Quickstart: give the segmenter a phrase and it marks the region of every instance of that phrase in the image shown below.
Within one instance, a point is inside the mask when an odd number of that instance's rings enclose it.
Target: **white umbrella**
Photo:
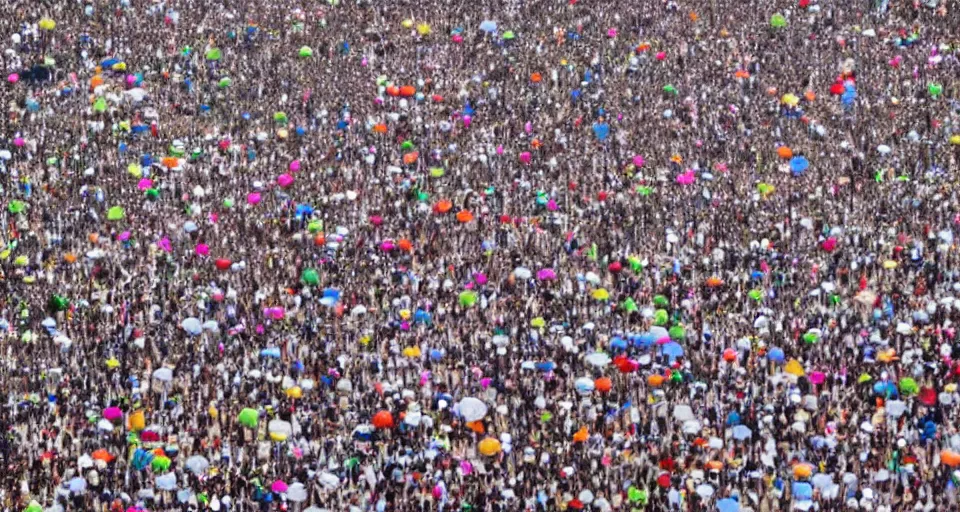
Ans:
[[[109,432],[113,431],[115,427],[113,423],[108,420],[104,419],[100,419],[97,423],[97,429],[105,432]]]
[[[693,420],[688,421],[684,422],[681,428],[684,434],[688,434],[693,435],[698,434],[702,430],[702,426],[699,421]]]
[[[340,483],[340,479],[335,475],[328,472],[324,472],[319,476],[318,480],[322,486],[328,490],[334,490],[339,487]]]
[[[471,422],[483,419],[488,414],[488,406],[482,401],[473,397],[467,397],[460,401],[459,406],[460,415],[463,417],[466,422]]]
[[[139,102],[143,100],[147,95],[147,91],[142,88],[135,88],[124,91],[125,95],[135,102]]]
[[[188,333],[192,335],[199,335],[202,331],[202,325],[199,319],[194,317],[190,317],[185,319],[181,322],[181,327]]]
[[[492,342],[495,346],[502,347],[509,345],[509,337],[505,335],[496,335],[492,337]]]
[[[157,488],[162,490],[169,491],[176,489],[177,485],[176,475],[173,471],[165,474],[158,476],[155,481]]]
[[[168,382],[172,381],[173,376],[172,369],[164,367],[161,367],[154,371],[152,376],[155,379],[162,382]]]
[[[281,420],[271,420],[268,424],[268,432],[272,434],[276,434],[286,436],[292,435],[292,424],[289,422]]]
[[[696,487],[696,493],[700,496],[705,499],[709,498],[714,495],[715,489],[711,485],[707,484],[701,484]]]
[[[367,313],[367,309],[364,305],[359,305],[354,307],[351,311],[351,315],[355,317],[363,315]]]
[[[595,387],[594,380],[588,377],[578,378],[575,382],[575,388],[578,393],[582,395],[588,395],[594,391]]]
[[[93,467],[94,462],[91,456],[85,454],[78,458],[78,467],[81,469],[85,469]]]
[[[87,487],[87,482],[84,478],[80,477],[74,477],[68,482],[67,487],[70,492],[76,494],[82,494],[86,491]]]
[[[581,502],[585,504],[589,504],[594,502],[595,497],[591,490],[585,489],[579,493],[578,498]]]
[[[832,475],[827,474],[823,473],[819,473],[814,475],[811,482],[815,488],[822,489],[826,488],[831,485],[833,485],[833,479]]]
[[[585,362],[590,365],[599,368],[609,365],[612,360],[606,353],[600,352],[595,352],[590,354],[585,357]]]
[[[518,279],[525,280],[532,278],[532,271],[524,267],[518,267],[513,272],[514,276]]]
[[[293,502],[297,503],[301,502],[306,501],[307,497],[307,492],[303,483],[297,482],[294,483],[289,485],[286,493],[287,499]]]
[[[889,146],[881,144],[877,147],[877,151],[881,154],[885,155],[890,153],[892,150]]]
[[[219,323],[215,320],[208,320],[201,325],[202,329],[211,332],[215,333],[219,332]]]
[[[210,465],[208,460],[204,456],[195,455],[188,458],[186,462],[186,466],[190,471],[196,475],[200,475],[206,472]]]
[[[732,434],[733,438],[741,441],[752,437],[752,430],[744,425],[737,425],[733,427]]]
[[[888,415],[894,418],[898,418],[903,415],[906,411],[907,406],[905,402],[898,400],[892,400],[887,402],[885,408],[887,415]]]
[[[678,422],[683,422],[695,419],[692,409],[689,405],[676,405],[673,410],[673,418]]]

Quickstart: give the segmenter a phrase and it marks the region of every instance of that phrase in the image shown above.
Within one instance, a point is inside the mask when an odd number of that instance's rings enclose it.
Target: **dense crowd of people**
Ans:
[[[460,2],[125,0],[9,1],[0,6],[2,72],[0,303],[2,410],[0,497],[3,511],[576,511],[933,511],[957,509],[960,480],[960,339],[960,255],[954,233],[960,226],[960,7],[946,0],[655,1],[527,0]]]

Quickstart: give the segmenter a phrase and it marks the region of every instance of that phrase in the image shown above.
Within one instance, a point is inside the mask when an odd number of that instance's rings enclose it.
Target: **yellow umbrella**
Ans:
[[[413,347],[408,347],[403,350],[403,355],[410,358],[415,358],[420,357],[422,353],[419,346],[411,346]]]
[[[886,269],[890,270],[895,269],[898,267],[898,263],[896,261],[890,260],[885,260],[883,264],[883,268]]]
[[[806,375],[801,364],[796,359],[792,359],[785,365],[784,371],[789,374],[797,376],[798,377]]]
[[[545,320],[541,317],[537,317],[531,320],[531,326],[537,328],[543,328],[545,325]]]
[[[604,301],[609,299],[609,292],[603,288],[592,291],[592,297],[597,300]]]
[[[408,29],[413,27],[415,22],[411,19],[404,19],[401,24],[403,28],[407,28]]]
[[[800,100],[799,97],[791,93],[786,93],[781,98],[781,102],[791,107],[796,107],[799,103]]]
[[[56,22],[49,18],[44,18],[39,21],[38,25],[41,29],[49,31],[54,30],[56,26]]]
[[[432,30],[429,24],[425,23],[421,23],[417,25],[417,32],[422,36],[426,36],[431,34]]]
[[[106,360],[105,365],[110,369],[114,369],[119,367],[120,366],[120,362],[115,358],[111,358]]]

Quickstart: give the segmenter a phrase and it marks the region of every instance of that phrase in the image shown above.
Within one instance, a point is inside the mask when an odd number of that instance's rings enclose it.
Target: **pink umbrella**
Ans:
[[[825,375],[823,372],[815,371],[810,374],[808,378],[811,383],[817,385],[823,384],[825,381]]]
[[[293,160],[289,165],[289,170],[292,172],[296,172],[300,171],[301,167],[301,162],[298,160]]]
[[[485,285],[488,281],[487,277],[482,273],[478,273],[474,275],[474,281],[479,285]]]
[[[25,144],[25,140],[21,137],[16,137],[14,140],[14,145],[17,147],[23,147]]]
[[[380,249],[385,252],[389,252],[393,251],[396,247],[393,241],[391,240],[384,240],[380,245]]]
[[[247,198],[247,202],[252,205],[254,205],[258,204],[261,200],[261,194],[257,192],[252,192],[248,194]]]
[[[527,164],[531,163],[532,157],[531,153],[529,152],[522,152],[519,156],[520,161],[525,164]]]
[[[20,78],[18,74],[17,73],[13,73],[9,75],[7,79],[9,83],[14,84],[18,82]]]
[[[172,246],[170,241],[169,238],[164,238],[159,241],[158,242],[158,247],[166,252],[172,252]]]
[[[287,484],[281,480],[277,480],[272,483],[271,487],[271,491],[275,493],[283,493],[287,492],[288,488]]]
[[[284,318],[285,311],[283,307],[271,307],[267,308],[263,308],[263,315],[274,320],[280,320]]]
[[[542,281],[552,280],[556,279],[556,272],[551,268],[545,268],[537,271],[537,278]]]
[[[369,221],[370,221],[372,225],[379,227],[382,223],[384,219],[380,216],[376,215],[373,215],[369,217]]]
[[[152,188],[153,184],[153,180],[152,180],[148,178],[143,178],[139,180],[138,185],[138,189],[142,191]]]
[[[195,250],[196,253],[201,256],[205,256],[209,255],[209,246],[206,244],[201,243],[196,245]]]
[[[640,155],[635,155],[633,158],[633,165],[638,168],[643,166],[645,162],[644,156]]]
[[[130,239],[131,235],[130,231],[125,231],[118,235],[118,240],[122,242],[124,242]]]
[[[290,174],[284,173],[277,177],[277,183],[281,188],[286,188],[293,184],[294,178]]]
[[[689,170],[684,173],[680,175],[676,178],[677,183],[683,185],[689,185],[695,182],[695,173],[691,170]]]
[[[837,243],[837,239],[833,237],[829,237],[823,242],[822,246],[823,250],[829,252],[833,251],[836,247]]]
[[[557,203],[554,199],[550,199],[547,203],[547,209],[550,211],[557,211],[559,207]]]
[[[465,128],[469,128],[470,125],[472,121],[472,116],[468,114],[463,116],[462,120]]]
[[[117,407],[108,407],[103,410],[102,414],[104,418],[111,422],[116,423],[120,421],[123,417],[123,413],[121,409]]]

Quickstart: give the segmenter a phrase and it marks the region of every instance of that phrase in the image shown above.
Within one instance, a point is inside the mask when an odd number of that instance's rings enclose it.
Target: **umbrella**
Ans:
[[[318,480],[325,489],[330,490],[334,490],[339,487],[340,483],[340,479],[335,475],[328,472],[324,472],[319,476]]]
[[[238,422],[242,425],[248,428],[256,428],[259,416],[258,412],[254,409],[250,408],[245,408],[238,414]]]
[[[526,280],[532,278],[532,271],[524,267],[517,267],[513,273],[516,278],[522,280]]]
[[[600,352],[595,352],[588,355],[584,358],[585,362],[590,365],[595,367],[600,368],[607,366],[611,362],[611,358],[606,353]]]
[[[74,494],[82,494],[86,491],[87,487],[87,482],[84,478],[80,477],[74,477],[67,483],[67,487],[70,492]]]
[[[542,281],[553,280],[557,278],[556,272],[551,268],[545,268],[537,271],[537,278]]]
[[[190,317],[185,319],[181,322],[181,327],[188,333],[192,335],[199,335],[202,331],[202,325],[199,319],[194,317]]]
[[[287,499],[293,502],[298,503],[306,501],[307,497],[307,492],[303,483],[297,482],[294,483],[289,485],[286,492],[287,496]]]
[[[177,485],[176,474],[173,472],[169,472],[164,474],[157,477],[155,481],[156,487],[162,490],[167,491],[171,491],[176,489]]]
[[[194,455],[187,459],[186,466],[190,471],[196,475],[200,475],[206,472],[210,465],[209,461],[205,457],[197,455]]]
[[[172,381],[173,376],[172,369],[164,367],[158,369],[153,372],[153,378],[159,381],[164,382],[168,382]]]
[[[782,363],[785,359],[785,355],[784,351],[780,348],[774,348],[770,349],[768,353],[768,358],[772,361],[778,363]]]
[[[813,486],[809,483],[805,482],[795,481],[792,485],[792,494],[795,499],[803,501],[807,500],[811,500],[813,495]]]
[[[692,408],[688,405],[676,405],[673,410],[673,418],[678,422],[683,422],[695,419],[694,418]]]
[[[460,401],[459,406],[459,410],[460,414],[466,422],[471,422],[483,419],[488,414],[488,406],[478,398],[468,397]]]
[[[679,357],[682,357],[684,354],[684,350],[678,343],[674,342],[670,342],[661,346],[661,353],[666,356],[672,361]]]
[[[482,31],[488,33],[492,33],[497,31],[498,26],[496,22],[492,20],[485,20],[479,24],[479,29]]]
[[[833,479],[831,475],[823,473],[819,473],[814,475],[811,481],[814,487],[818,489],[824,489],[828,487],[833,484]]]
[[[792,172],[795,176],[802,174],[809,166],[809,161],[803,156],[794,156],[790,161],[790,168]]]
[[[281,480],[275,480],[270,487],[272,492],[277,493],[285,493],[288,489],[288,485]]]
[[[733,427],[732,432],[734,439],[741,441],[752,437],[752,430],[744,425],[737,425]]]
[[[736,499],[732,498],[725,498],[718,501],[716,505],[718,512],[740,512],[740,504]]]
[[[707,484],[701,484],[696,487],[696,493],[700,496],[705,499],[710,498],[715,493],[715,489],[711,485]]]

